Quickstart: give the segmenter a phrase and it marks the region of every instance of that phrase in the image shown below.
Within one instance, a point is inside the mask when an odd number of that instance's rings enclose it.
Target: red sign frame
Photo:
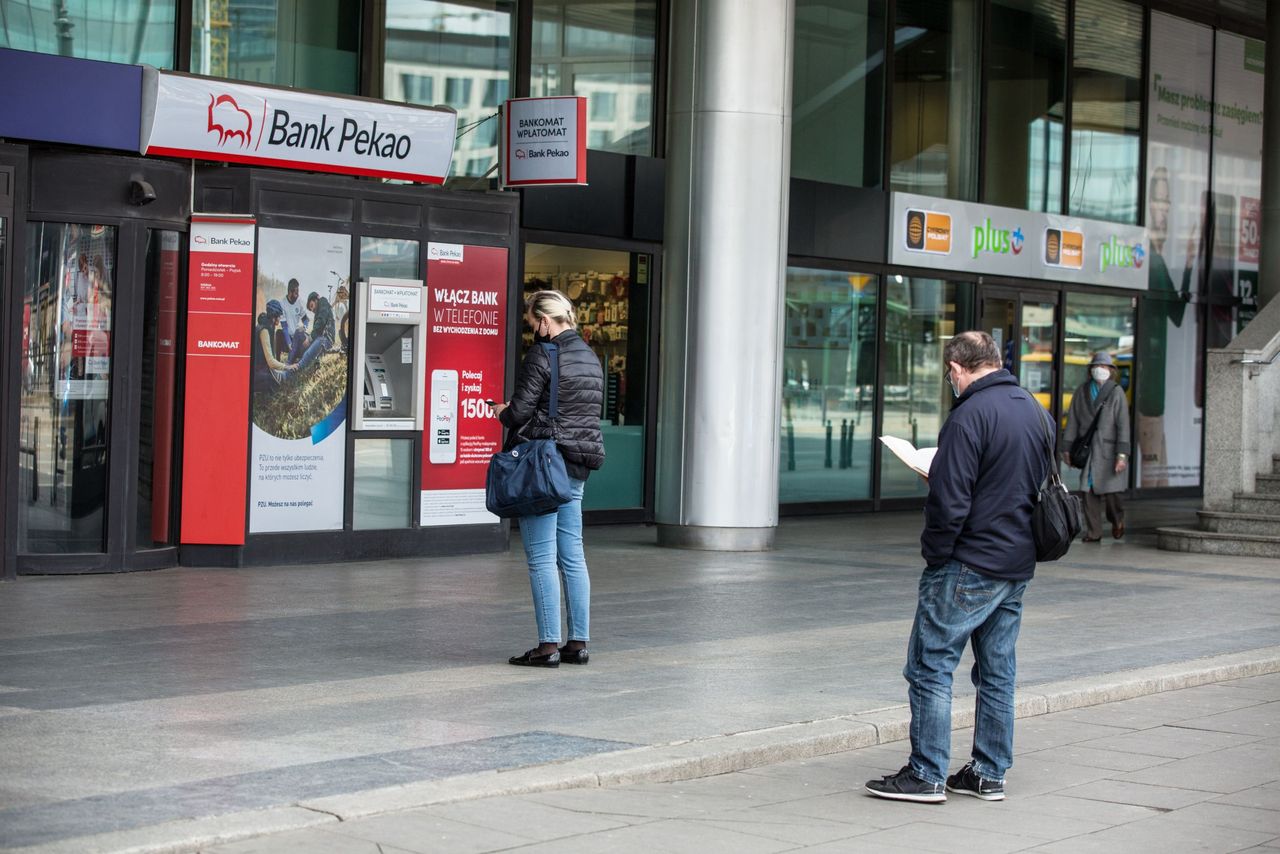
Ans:
[[[245,541],[252,330],[252,305],[256,222],[253,218],[192,215],[188,283],[186,369],[182,487],[181,542],[241,546]],[[234,251],[228,251],[228,241],[234,241]]]

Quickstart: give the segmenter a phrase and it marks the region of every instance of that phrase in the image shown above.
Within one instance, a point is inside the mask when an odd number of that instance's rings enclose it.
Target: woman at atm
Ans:
[[[583,547],[581,504],[588,473],[603,466],[605,453],[599,421],[602,410],[604,383],[600,361],[576,330],[575,309],[568,297],[556,290],[541,290],[527,299],[525,317],[538,343],[555,343],[555,353],[536,345],[526,353],[511,401],[494,405],[495,414],[509,430],[508,446],[534,438],[554,438],[566,465],[572,488],[572,499],[551,513],[520,518],[520,528],[529,568],[539,644],[522,655],[510,657],[510,665],[557,668],[561,662],[584,665],[588,663],[590,583]],[[548,415],[552,357],[558,359],[558,416],[553,424]],[[561,630],[560,609],[562,582],[568,627],[568,642],[560,648]]]

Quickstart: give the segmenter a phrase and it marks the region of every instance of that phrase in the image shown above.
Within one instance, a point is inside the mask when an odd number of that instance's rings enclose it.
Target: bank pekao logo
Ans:
[[[987,252],[1000,255],[1005,254],[1019,255],[1023,249],[1024,241],[1024,236],[1019,225],[1012,230],[995,228],[989,216],[982,224],[974,226],[972,241],[972,258],[977,258],[980,253]]]
[[[459,244],[428,243],[428,260],[440,261],[461,262],[464,260],[464,252],[463,245]]]
[[[234,97],[228,94],[216,95],[211,94],[208,108],[207,133],[218,133],[218,146],[226,145],[228,139],[240,139],[240,148],[246,148],[251,144],[253,137],[253,119],[250,113],[239,106]]]
[[[1100,271],[1104,273],[1111,267],[1141,269],[1145,261],[1145,250],[1141,242],[1132,245],[1119,241],[1114,236],[1107,241],[1101,244],[1099,256],[1100,262]]]
[[[904,242],[905,248],[910,251],[949,255],[951,250],[952,236],[951,215],[943,213],[909,208],[906,212]]]
[[[1047,266],[1078,270],[1083,268],[1084,242],[1083,232],[1056,228],[1045,228],[1043,263]]]

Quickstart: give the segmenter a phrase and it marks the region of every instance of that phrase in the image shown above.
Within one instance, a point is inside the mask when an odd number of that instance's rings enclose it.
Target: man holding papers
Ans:
[[[911,757],[899,772],[865,784],[870,794],[896,800],[942,803],[949,791],[988,800],[1004,799],[1004,772],[1011,766],[1014,711],[1015,646],[1021,622],[1022,596],[1035,570],[1035,547],[1029,519],[1040,483],[1046,475],[1049,418],[1042,406],[1002,366],[1001,352],[991,337],[984,332],[963,332],[944,346],[945,378],[957,399],[940,433],[937,451],[927,468],[929,487],[921,545],[926,566],[919,583],[917,609],[903,673],[909,684]],[[977,690],[974,740],[970,761],[949,778],[952,679],[965,645],[971,641],[976,662],[971,675]]]

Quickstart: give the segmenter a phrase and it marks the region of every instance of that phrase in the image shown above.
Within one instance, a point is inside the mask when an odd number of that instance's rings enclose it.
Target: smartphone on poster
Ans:
[[[433,464],[450,464],[456,462],[458,441],[457,432],[459,376],[458,371],[439,369],[431,371],[429,406],[430,404],[430,432],[431,440],[427,459]]]

